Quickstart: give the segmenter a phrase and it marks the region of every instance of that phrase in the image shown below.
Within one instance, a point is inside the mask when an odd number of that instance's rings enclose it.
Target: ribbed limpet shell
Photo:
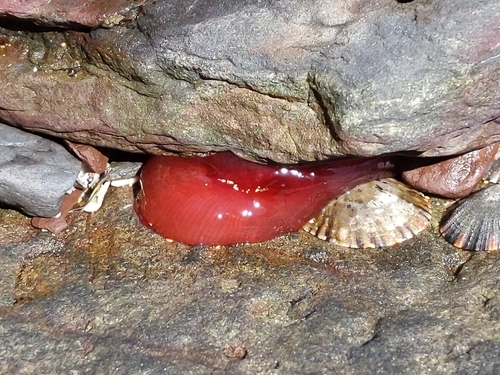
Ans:
[[[480,190],[457,202],[449,208],[442,221],[440,228],[440,232],[446,240],[458,248],[477,251],[496,250],[500,248],[500,184],[493,184],[487,188]]]
[[[358,186],[329,203],[320,213],[303,226],[304,230],[322,239],[341,246],[355,248],[371,248],[389,246],[399,243],[411,238],[425,229],[431,218],[431,210],[429,199],[421,193],[392,178],[387,178],[366,183]]]

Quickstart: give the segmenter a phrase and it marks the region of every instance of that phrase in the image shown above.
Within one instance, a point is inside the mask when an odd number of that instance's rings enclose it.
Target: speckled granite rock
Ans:
[[[60,145],[54,142],[0,123],[0,202],[16,207],[29,215],[51,217],[60,213],[62,197],[73,187],[82,164]]]
[[[398,151],[413,151],[427,156],[461,153],[500,139],[500,91],[496,88],[499,80],[500,4],[495,0],[480,1],[464,0],[449,2],[442,0],[399,2],[393,0],[361,1],[220,1],[187,2],[183,0],[146,2],[138,8],[141,2],[117,0],[106,4],[112,12],[93,6],[72,8],[73,2],[60,0],[39,7],[37,12],[24,9],[24,3],[7,2],[0,9],[0,121],[42,131],[82,143],[158,153],[164,150],[187,152],[229,149],[249,157],[271,159],[282,162],[321,159],[342,154],[369,155]],[[55,25],[65,29],[50,31],[39,27]],[[110,28],[81,29],[82,24],[94,27],[101,24]],[[64,8],[64,15],[55,12]]]
[[[72,213],[72,224],[67,231],[56,237],[29,228],[29,220],[12,211],[0,210],[0,260],[4,267],[0,281],[3,307],[0,311],[0,373],[105,373],[111,368],[120,373],[177,374],[287,374],[295,373],[380,374],[495,374],[500,366],[500,298],[500,253],[471,254],[454,249],[437,236],[435,221],[431,230],[406,244],[387,249],[357,250],[339,248],[302,233],[287,235],[266,243],[225,247],[191,247],[166,241],[140,225],[131,207],[133,197],[132,188],[112,189],[102,210],[92,214]],[[436,200],[436,212],[444,209]]]

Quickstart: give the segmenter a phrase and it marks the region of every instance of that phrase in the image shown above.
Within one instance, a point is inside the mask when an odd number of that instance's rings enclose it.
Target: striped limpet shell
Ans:
[[[499,216],[500,208],[500,184],[492,184],[486,188],[480,190],[457,202],[448,209],[441,222],[440,231],[444,238],[456,247],[467,250],[479,251],[498,250],[500,247],[500,220]]]
[[[391,246],[411,238],[425,229],[431,218],[431,210],[429,199],[421,193],[392,178],[387,178],[366,183],[358,186],[332,201],[316,216],[303,226],[304,230],[322,239],[341,246],[355,248],[371,248]]]

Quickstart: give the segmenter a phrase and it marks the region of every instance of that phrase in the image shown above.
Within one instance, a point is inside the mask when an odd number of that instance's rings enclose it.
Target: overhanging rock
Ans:
[[[409,152],[429,156],[461,153],[500,139],[500,91],[497,83],[500,77],[500,3],[495,0],[476,2],[471,0],[398,3],[391,0],[367,2],[354,1],[220,1],[188,2],[177,0],[127,4],[135,10],[114,23],[87,23],[89,8],[71,12],[72,20],[67,24],[47,16],[25,15],[0,8],[3,15],[0,44],[4,55],[0,57],[0,120],[13,125],[44,132],[78,142],[127,150],[159,153],[165,150],[187,153],[228,149],[257,159],[266,158],[282,162],[322,159],[342,155],[373,155],[388,152]],[[29,21],[37,27],[14,28],[13,17]]]

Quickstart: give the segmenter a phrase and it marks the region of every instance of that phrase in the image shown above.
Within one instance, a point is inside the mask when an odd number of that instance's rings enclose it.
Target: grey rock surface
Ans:
[[[266,158],[282,162],[323,159],[336,155],[368,155],[402,151],[421,153],[425,156],[457,154],[500,139],[500,93],[499,89],[500,5],[497,0],[448,2],[443,0],[400,2],[394,0],[360,1],[298,0],[270,1],[227,1],[217,0],[190,2],[182,0],[131,3],[133,18],[117,19],[104,28],[81,31],[72,30],[73,22],[85,25],[85,19],[102,20],[98,8],[72,8],[72,2],[59,0],[56,5],[68,13],[68,24],[48,5],[37,12],[21,9],[0,9],[0,44],[3,54],[0,64],[0,120],[89,144],[154,153],[166,150],[185,153],[226,150],[257,159]],[[11,26],[16,17],[43,26],[68,28],[59,32],[40,30],[20,31]],[[115,10],[125,5],[123,0],[106,3]]]
[[[115,162],[110,162],[110,168],[108,177],[110,181],[115,181],[131,179],[138,177],[139,171],[142,166],[143,162]]]
[[[0,202],[16,207],[29,215],[51,217],[56,215],[60,212],[62,196],[72,188],[82,164],[60,145],[54,142],[36,135],[0,123]]]
[[[290,234],[265,243],[227,247],[191,247],[176,243],[169,243],[140,225],[131,207],[133,200],[132,188],[111,189],[102,210],[92,214],[73,213],[70,229],[56,237],[30,229],[28,220],[16,212],[0,209],[0,262],[5,266],[0,284],[4,297],[0,317],[0,373],[109,373],[111,367],[116,373],[141,374],[385,374],[496,374],[500,366],[500,252],[472,254],[454,249],[436,234],[436,221],[429,230],[408,243],[380,250],[358,250],[336,247],[303,233]],[[436,218],[444,208],[441,201],[435,201]]]

